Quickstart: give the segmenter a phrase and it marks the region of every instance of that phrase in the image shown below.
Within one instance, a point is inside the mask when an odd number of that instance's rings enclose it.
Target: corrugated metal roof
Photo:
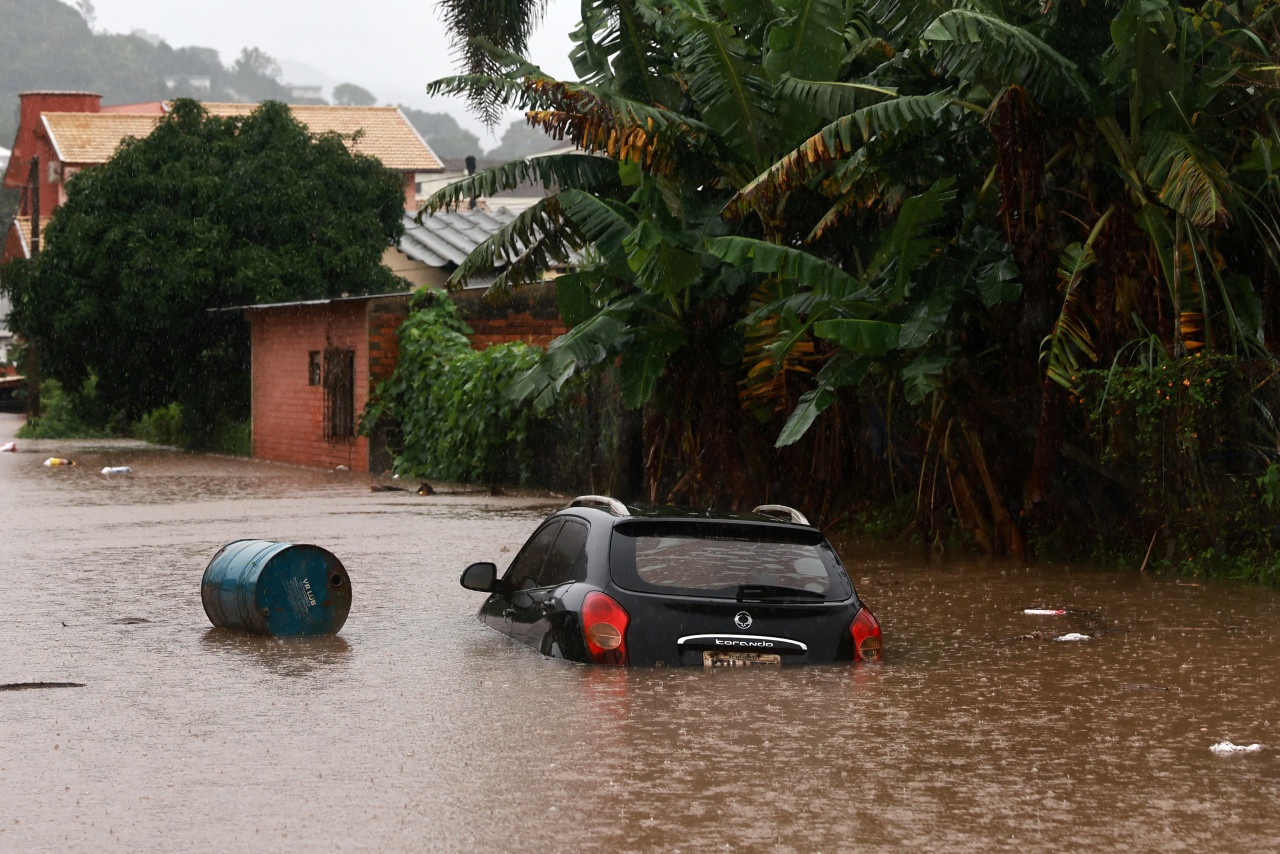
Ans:
[[[434,267],[451,267],[459,265],[477,246],[515,218],[515,214],[504,208],[485,210],[477,208],[472,210],[454,209],[439,211],[424,217],[422,224],[416,223],[414,214],[406,213],[404,218],[405,234],[401,239],[399,249],[409,257]]]
[[[253,310],[285,308],[326,305],[349,302],[366,301],[399,297],[408,297],[413,295],[410,291],[367,295],[348,296],[272,303],[242,305],[219,308],[212,308],[206,309],[206,313],[214,313]]]
[[[349,136],[357,131],[363,131],[362,137],[350,145],[351,150],[378,158],[385,166],[397,171],[441,171],[443,167],[437,157],[397,107],[343,107],[290,105],[291,113],[314,134],[333,131]],[[60,158],[66,163],[84,165],[104,163],[127,137],[141,138],[150,134],[162,117],[154,114],[44,112],[41,117]],[[259,105],[253,104],[204,103],[205,109],[214,116],[235,116],[248,114]]]

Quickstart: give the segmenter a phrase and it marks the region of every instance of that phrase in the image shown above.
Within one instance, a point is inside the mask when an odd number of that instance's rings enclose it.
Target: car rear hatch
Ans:
[[[631,616],[626,641],[631,665],[653,664],[719,666],[852,660],[853,653],[849,625],[861,606],[842,566],[820,531],[795,525],[715,520],[637,520],[616,524],[611,545],[611,594]]]

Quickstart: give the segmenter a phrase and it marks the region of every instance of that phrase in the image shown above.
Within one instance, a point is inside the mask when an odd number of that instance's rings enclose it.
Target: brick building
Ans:
[[[252,306],[243,310],[251,325],[252,402],[253,420],[252,453],[253,458],[331,469],[341,466],[361,472],[385,470],[389,463],[379,442],[357,435],[358,421],[375,384],[391,375],[398,357],[397,329],[407,315],[409,294],[395,294]]]
[[[3,176],[3,186],[21,190],[18,215],[29,218],[38,204],[40,217],[47,217],[66,199],[66,181],[82,169],[105,163],[125,139],[149,136],[169,108],[166,101],[104,106],[96,93],[32,91],[20,94],[19,126]],[[403,176],[406,210],[415,209],[418,176],[445,171],[441,162],[397,107],[358,107],[291,104],[290,111],[312,133],[336,132],[348,137],[350,150],[375,157]],[[256,108],[256,104],[203,103],[204,108],[214,116],[244,115]]]
[[[359,419],[375,385],[392,374],[399,356],[397,329],[408,314],[410,293],[249,306],[242,309],[251,325],[252,403],[252,456],[257,459],[330,469],[342,466],[357,472],[384,472],[392,462],[380,435],[371,440],[358,434]],[[451,295],[473,329],[472,345],[477,349],[514,340],[544,346],[566,330],[556,307],[554,287],[550,282],[521,288],[508,302],[496,307],[484,301],[480,289]]]

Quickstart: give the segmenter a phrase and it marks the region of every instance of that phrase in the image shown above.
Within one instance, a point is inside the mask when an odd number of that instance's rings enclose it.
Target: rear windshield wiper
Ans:
[[[739,584],[736,597],[738,601],[758,601],[794,598],[805,599],[826,599],[826,593],[800,588],[778,585],[756,584]]]

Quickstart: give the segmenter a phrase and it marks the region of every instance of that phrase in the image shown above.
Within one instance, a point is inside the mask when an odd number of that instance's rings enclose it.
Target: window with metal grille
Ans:
[[[354,437],[355,419],[355,395],[354,368],[355,352],[349,349],[327,348],[324,352],[324,438],[328,441],[340,441]]]

